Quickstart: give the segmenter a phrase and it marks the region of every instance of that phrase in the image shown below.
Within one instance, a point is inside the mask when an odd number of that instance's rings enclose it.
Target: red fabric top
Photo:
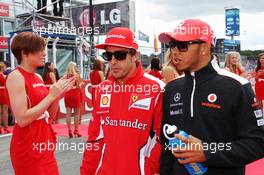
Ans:
[[[49,74],[50,73],[46,74],[45,79],[47,79],[43,82],[47,85],[53,84],[52,83],[52,81]]]
[[[163,78],[160,72],[158,71],[151,70],[149,73],[151,75],[157,78],[162,79],[163,79]]]
[[[5,86],[5,78],[3,74],[4,73],[0,73],[0,86]]]
[[[235,73],[238,75],[241,75],[243,72],[239,69],[237,68]]]
[[[44,83],[40,77],[34,73],[31,73],[27,72],[21,68],[19,67],[17,67],[17,68],[23,76],[25,80],[25,87],[28,98],[30,108],[31,107],[32,107],[39,103],[40,101],[48,95],[48,91]]]
[[[259,75],[255,78],[260,79],[264,79],[264,67],[261,67],[258,71],[257,73],[259,73]],[[262,73],[260,73],[260,72],[261,72]]]
[[[7,94],[5,86],[6,79],[4,75],[2,74],[4,73],[0,73],[0,104],[8,104],[7,95]]]
[[[90,80],[92,85],[97,85],[101,83],[102,82],[100,76],[99,71],[98,70],[94,70],[90,72]]]

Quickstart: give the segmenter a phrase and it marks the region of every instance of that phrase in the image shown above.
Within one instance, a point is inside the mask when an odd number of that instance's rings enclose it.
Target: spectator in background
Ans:
[[[245,70],[246,69],[242,66],[241,61],[241,57],[239,53],[237,52],[228,52],[225,59],[225,63],[224,68],[229,71],[243,77],[246,77],[247,76]]]
[[[264,53],[260,53],[258,56],[257,65],[255,72],[255,81],[256,79],[255,87],[255,91],[257,99],[261,105],[262,110],[263,108],[264,92]]]
[[[92,104],[94,104],[94,95],[96,86],[102,82],[103,80],[104,82],[104,74],[102,70],[103,70],[103,62],[101,60],[97,59],[96,58],[93,65],[93,69],[90,73],[90,75],[89,75],[92,86]]]
[[[151,70],[150,69],[149,74],[155,77],[161,79],[159,80],[163,79],[163,78],[160,72],[161,68],[160,59],[156,58],[152,58],[151,63],[151,68],[150,66]]]
[[[10,131],[8,129],[8,100],[6,91],[5,86],[6,76],[4,74],[6,67],[4,63],[2,62],[0,62],[0,134],[5,133],[10,133]],[[4,125],[3,132],[2,130],[2,121]]]
[[[51,85],[55,83],[56,83],[57,79],[56,81],[56,76],[54,67],[53,63],[49,62],[46,62],[44,66],[43,72],[42,75],[43,80],[46,85]]]
[[[6,68],[4,72],[4,75],[8,75],[12,70],[8,61],[4,61],[3,63],[5,64]]]
[[[46,62],[43,69],[42,77],[44,82],[48,89],[49,89],[51,85],[57,82],[55,71],[54,64],[50,62]],[[56,123],[57,123],[58,116],[59,106],[60,105],[56,104],[57,106],[57,110],[56,115],[51,116],[51,120],[53,124]],[[55,106],[54,107],[55,109]]]
[[[69,62],[66,69],[66,73],[67,78],[75,77],[75,88],[72,89],[65,94],[65,98],[66,116],[66,121],[68,129],[69,137],[70,138],[74,137],[72,136],[74,135],[77,137],[81,137],[81,133],[80,135],[78,129],[80,113],[81,103],[82,98],[81,95],[81,87],[80,89],[82,79],[81,79],[79,71],[75,62]],[[71,125],[71,120],[72,110],[74,110],[74,131],[72,134]]]
[[[57,82],[60,78],[60,76],[57,68],[54,68],[54,71]]]
[[[172,50],[168,49],[165,55],[165,61],[162,71],[163,80],[166,84],[167,83],[173,80],[179,76],[180,75],[176,69],[175,65],[175,61],[172,57],[171,51]]]

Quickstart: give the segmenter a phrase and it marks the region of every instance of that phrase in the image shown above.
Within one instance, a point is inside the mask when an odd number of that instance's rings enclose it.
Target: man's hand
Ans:
[[[204,153],[202,141],[199,139],[190,135],[189,138],[187,138],[181,135],[177,134],[176,133],[175,137],[185,143],[187,144],[185,146],[181,145],[174,148],[171,148],[172,152],[173,155],[177,158],[178,158],[179,163],[183,164],[199,162],[203,162],[206,161],[206,158]],[[183,160],[181,160],[181,158],[186,158]]]

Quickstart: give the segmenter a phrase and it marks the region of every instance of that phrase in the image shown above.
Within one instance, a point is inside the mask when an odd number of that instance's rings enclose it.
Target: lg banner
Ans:
[[[97,4],[93,5],[93,10],[94,8],[93,15],[93,19],[95,28],[94,29],[94,34],[97,35],[101,35],[105,34],[111,29],[115,27],[128,27],[133,30],[134,30],[135,26],[135,9],[134,2],[130,1],[118,1],[120,2],[116,2],[101,4]],[[74,26],[76,28],[82,28],[89,27],[89,6],[84,6],[80,7],[72,8],[72,14]]]

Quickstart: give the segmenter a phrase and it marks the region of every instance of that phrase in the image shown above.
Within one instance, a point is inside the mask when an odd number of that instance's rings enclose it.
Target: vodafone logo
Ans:
[[[214,103],[217,99],[217,98],[216,94],[212,93],[210,94],[209,94],[207,99],[208,99],[209,102]]]

